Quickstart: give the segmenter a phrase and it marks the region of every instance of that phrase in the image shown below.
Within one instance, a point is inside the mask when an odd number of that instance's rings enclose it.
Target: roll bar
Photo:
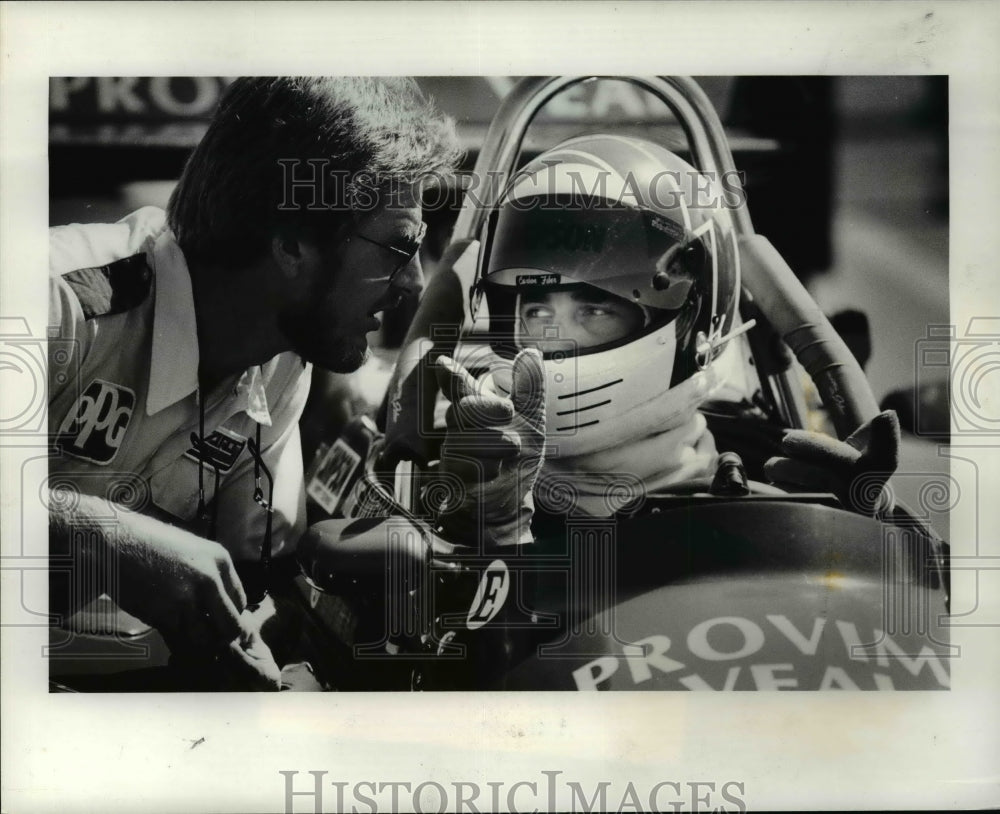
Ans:
[[[701,88],[690,77],[632,77],[569,76],[565,77],[526,77],[519,81],[503,100],[492,121],[475,165],[474,176],[487,181],[486,196],[477,200],[470,196],[466,198],[455,226],[455,238],[477,239],[487,214],[495,207],[502,190],[504,179],[509,179],[515,170],[522,142],[529,126],[541,108],[562,91],[576,84],[603,79],[625,80],[644,88],[665,103],[677,118],[691,146],[695,166],[700,170],[722,174],[735,172],[735,165],[720,121],[710,101]],[[753,233],[748,211],[744,205],[734,211],[738,236]]]
[[[541,108],[558,93],[576,84],[601,79],[626,80],[652,93],[674,113],[690,144],[692,163],[697,169],[738,180],[732,155],[719,117],[704,91],[690,77],[592,76],[527,77],[519,81],[504,99],[492,121],[475,165],[476,177],[485,184],[477,196],[467,195],[455,226],[453,246],[479,239],[487,216],[497,204],[506,181],[514,174],[526,131]],[[751,301],[790,349],[814,381],[841,440],[878,413],[877,404],[859,364],[787,264],[764,236],[755,235],[744,195],[732,212],[740,250],[743,304]],[[443,313],[454,311],[456,302],[469,293],[469,282],[444,268],[432,279],[405,342],[399,366],[412,368],[414,341],[428,337],[432,321],[440,321]],[[770,395],[785,425],[803,427],[801,383],[794,381],[792,373],[780,367],[762,383],[771,388]],[[776,370],[774,364],[758,364],[758,371]],[[396,369],[394,380],[408,371]],[[456,315],[453,325],[464,321]]]

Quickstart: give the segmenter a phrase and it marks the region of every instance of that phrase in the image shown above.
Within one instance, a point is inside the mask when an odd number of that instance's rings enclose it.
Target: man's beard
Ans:
[[[315,306],[311,308],[284,312],[278,317],[278,327],[289,340],[292,350],[306,361],[335,373],[350,373],[361,367],[371,354],[366,342],[355,335],[336,334],[336,327],[329,324],[329,318],[320,314],[321,308]]]

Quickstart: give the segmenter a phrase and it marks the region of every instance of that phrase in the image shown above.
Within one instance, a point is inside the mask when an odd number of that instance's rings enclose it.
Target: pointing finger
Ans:
[[[513,417],[513,406],[509,401],[487,396],[470,396],[462,399],[448,408],[446,415],[446,422],[449,428],[456,429],[467,429],[498,426],[508,423]]]
[[[447,356],[440,356],[437,361],[437,375],[439,387],[448,399],[455,403],[466,397],[479,395],[479,389],[473,376],[462,366]]]

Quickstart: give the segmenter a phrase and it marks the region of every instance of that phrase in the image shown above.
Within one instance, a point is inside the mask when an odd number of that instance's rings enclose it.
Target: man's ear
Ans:
[[[282,276],[289,280],[294,280],[311,273],[320,263],[320,253],[318,247],[309,241],[305,240],[298,234],[289,230],[280,230],[272,233],[271,246],[272,257]]]

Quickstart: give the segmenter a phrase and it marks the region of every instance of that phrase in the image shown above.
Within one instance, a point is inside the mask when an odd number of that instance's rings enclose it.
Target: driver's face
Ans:
[[[583,350],[617,341],[639,331],[644,326],[644,313],[640,307],[624,299],[592,286],[583,285],[576,289],[522,294],[519,303],[519,316],[525,332],[525,339],[543,340],[545,351],[564,351]]]

